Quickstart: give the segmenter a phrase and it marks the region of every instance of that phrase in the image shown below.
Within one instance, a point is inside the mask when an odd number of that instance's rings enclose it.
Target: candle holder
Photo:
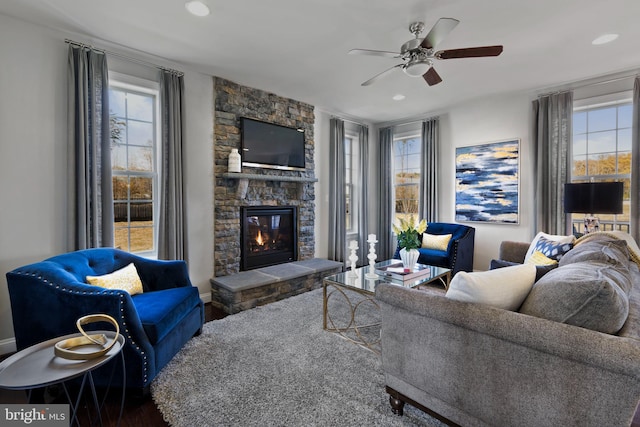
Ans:
[[[377,279],[378,275],[375,273],[375,269],[374,265],[377,256],[375,250],[375,244],[378,242],[375,234],[370,234],[367,241],[369,245],[369,253],[367,257],[369,260],[369,270],[366,274],[365,277],[369,279]]]
[[[358,243],[356,240],[352,240],[349,245],[350,253],[349,259],[351,267],[349,274],[349,276],[354,277],[358,276],[357,275],[356,271],[356,265],[358,258],[356,252],[358,249]]]

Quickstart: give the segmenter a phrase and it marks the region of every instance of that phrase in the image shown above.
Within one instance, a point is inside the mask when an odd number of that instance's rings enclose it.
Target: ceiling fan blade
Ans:
[[[368,86],[370,85],[380,78],[396,68],[401,67],[405,64],[398,64],[378,74],[366,81],[361,84],[361,86]]]
[[[435,53],[435,57],[439,59],[453,59],[457,58],[478,57],[498,56],[502,53],[503,49],[503,45],[498,45],[494,46],[488,46],[457,49],[443,50]]]
[[[429,86],[433,86],[443,81],[442,80],[440,76],[432,66],[426,73],[422,76]]]
[[[440,18],[433,27],[421,43],[421,47],[428,49],[431,49],[438,45],[454,28],[458,25],[459,21],[455,19],[451,18]]]
[[[353,49],[348,52],[348,54],[357,54],[362,55],[379,56],[397,58],[398,58],[402,55],[400,53],[387,51],[374,50],[362,49]]]

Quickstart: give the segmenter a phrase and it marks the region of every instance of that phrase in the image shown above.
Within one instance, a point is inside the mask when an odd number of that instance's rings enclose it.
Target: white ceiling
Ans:
[[[213,12],[208,17],[198,18],[187,13],[181,0],[1,0],[0,13],[144,52],[183,64],[190,69],[232,80],[238,83],[309,103],[329,112],[375,123],[392,121],[437,112],[476,97],[515,91],[534,91],[619,72],[640,68],[640,0],[228,0],[205,0]],[[505,50],[500,57],[441,60],[434,65],[444,81],[430,88],[421,78],[411,78],[398,69],[369,87],[359,86],[363,81],[398,63],[397,59],[346,54],[352,48],[398,51],[401,45],[413,37],[408,30],[410,22],[423,21],[427,32],[440,17],[454,17],[461,22],[437,48],[444,49],[502,44]],[[607,45],[593,46],[590,42],[602,33],[620,33],[619,39]],[[402,101],[393,101],[392,96],[399,93],[407,97]]]

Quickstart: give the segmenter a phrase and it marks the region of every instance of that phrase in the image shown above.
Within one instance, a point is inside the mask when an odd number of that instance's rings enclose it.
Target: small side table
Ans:
[[[28,390],[29,396],[34,389],[62,383],[71,411],[70,425],[77,421],[77,410],[87,381],[89,381],[94,402],[101,424],[101,406],[98,401],[96,390],[91,372],[107,363],[117,355],[121,355],[123,374],[122,396],[119,423],[123,412],[126,381],[124,356],[121,351],[125,343],[125,338],[120,334],[116,335],[115,331],[91,331],[91,333],[105,334],[109,338],[117,341],[108,353],[98,358],[87,360],[71,360],[58,357],[54,354],[54,347],[56,343],[62,340],[79,337],[80,333],[72,334],[52,339],[32,346],[22,350],[11,356],[0,363],[0,388],[19,390]],[[75,404],[73,401],[66,386],[65,382],[78,377],[83,377]],[[81,347],[89,351],[96,351],[99,346],[90,345]]]

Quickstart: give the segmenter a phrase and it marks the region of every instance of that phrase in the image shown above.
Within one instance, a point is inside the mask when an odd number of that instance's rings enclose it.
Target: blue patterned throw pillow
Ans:
[[[558,242],[547,239],[542,236],[541,235],[535,247],[535,251],[539,251],[547,257],[554,260],[559,261],[562,257],[562,256],[573,248],[573,243]]]

